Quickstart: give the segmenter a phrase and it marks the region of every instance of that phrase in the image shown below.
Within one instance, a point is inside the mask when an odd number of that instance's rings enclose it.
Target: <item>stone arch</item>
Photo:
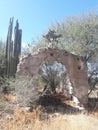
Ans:
[[[44,49],[45,48],[41,49],[36,53],[35,54],[31,54],[24,56],[20,58],[20,61],[17,68],[17,75],[25,75],[36,76],[38,73],[41,66],[45,63],[47,63],[57,61],[59,63],[61,63],[66,66],[67,72],[70,78],[70,80],[73,86],[74,95],[79,99],[81,103],[86,104],[87,102],[88,96],[87,98],[88,92],[88,87],[87,72],[87,68],[82,58],[82,57],[77,56],[70,53],[64,50],[54,49],[50,48]]]

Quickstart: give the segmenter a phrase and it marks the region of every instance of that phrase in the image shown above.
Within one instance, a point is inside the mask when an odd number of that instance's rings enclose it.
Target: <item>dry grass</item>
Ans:
[[[66,115],[60,115],[57,117],[53,117],[45,121],[41,121],[39,120],[37,115],[37,111],[35,109],[34,111],[30,113],[31,112],[27,113],[25,112],[20,108],[21,109],[16,109],[14,114],[14,118],[12,119],[4,119],[6,120],[1,119],[0,122],[0,130],[98,130],[98,118],[96,117],[97,116],[84,114],[80,113],[82,114],[73,115],[69,115],[65,114]]]
[[[90,116],[85,115],[81,114],[79,115],[69,115],[65,116],[67,115],[59,117],[54,120],[54,122],[51,122],[51,124],[49,128],[49,129],[46,130],[52,130],[50,129],[57,130],[97,130],[98,126],[98,120]]]
[[[52,114],[50,114],[50,118],[46,120],[41,121],[40,119],[39,121],[39,109],[33,110],[31,111],[33,112],[27,112],[22,108],[18,108],[14,109],[14,116],[10,118],[0,118],[0,130],[98,130],[98,111],[94,112],[90,112],[89,114],[85,113],[84,115],[83,113],[77,114],[67,114],[61,115],[63,114],[57,114],[57,116],[52,116]],[[6,99],[7,101],[16,102],[18,98],[11,95],[4,95],[4,99]]]
[[[17,102],[17,96],[13,96],[12,94],[5,94],[4,97],[6,101],[10,101],[14,103],[15,102]]]

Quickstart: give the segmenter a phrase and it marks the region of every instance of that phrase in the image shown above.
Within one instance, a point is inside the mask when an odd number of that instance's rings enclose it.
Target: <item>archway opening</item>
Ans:
[[[56,60],[55,62],[45,63],[42,65],[39,71],[39,77],[41,85],[43,89],[42,91],[46,94],[50,94],[50,93],[54,94],[59,93],[63,93],[67,96],[71,95],[72,93],[72,87],[68,74],[66,66],[61,63],[58,63]]]

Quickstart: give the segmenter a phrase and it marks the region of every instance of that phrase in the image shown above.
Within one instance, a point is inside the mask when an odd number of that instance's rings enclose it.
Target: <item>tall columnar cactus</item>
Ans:
[[[19,29],[19,24],[17,19],[16,24],[14,31],[14,43],[12,39],[13,24],[13,18],[10,18],[9,26],[8,31],[6,45],[6,52],[5,56],[6,58],[6,74],[9,78],[9,76],[14,76],[16,72],[17,68],[17,65],[19,61],[19,56],[21,52],[21,43],[22,31],[23,30]]]
[[[6,60],[6,74],[7,76],[11,75],[12,71],[11,64],[12,64],[13,50],[13,44],[12,37],[13,23],[13,18],[10,18],[9,24],[7,37],[6,46],[6,52],[5,56]]]
[[[16,24],[14,31],[14,73],[16,73],[17,67],[17,65],[19,61],[19,56],[21,53],[21,43],[22,31],[23,30],[19,29],[19,24],[17,19]]]

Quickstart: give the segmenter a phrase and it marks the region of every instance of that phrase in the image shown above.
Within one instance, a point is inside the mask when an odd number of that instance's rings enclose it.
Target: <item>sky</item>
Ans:
[[[0,39],[4,41],[6,40],[8,28],[10,16],[11,17],[15,16],[14,17],[14,26],[17,19],[18,19],[20,27],[22,30],[22,42],[23,44],[30,43],[35,39],[45,32],[48,28],[50,26],[54,23],[58,21],[59,22],[61,21],[68,16],[79,15],[88,12],[92,11],[98,8],[98,0],[0,0]]]

